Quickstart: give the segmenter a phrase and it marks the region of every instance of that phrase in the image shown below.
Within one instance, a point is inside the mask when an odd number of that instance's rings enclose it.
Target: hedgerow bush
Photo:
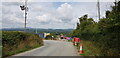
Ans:
[[[105,18],[101,18],[98,22],[95,22],[94,19],[90,18],[89,19],[87,14],[79,18],[79,23],[77,23],[77,25],[76,29],[72,32],[69,34],[72,36],[78,37],[82,39],[83,41],[84,39],[83,43],[82,41],[83,45],[85,45],[83,49],[86,48],[87,51],[89,51],[89,53],[88,55],[86,51],[84,51],[84,53],[87,57],[88,56],[91,54],[92,55],[97,56],[120,56],[120,44],[119,46],[120,42],[120,2],[119,0],[116,4],[116,6],[112,6],[112,10],[111,11],[107,10],[109,11],[106,11],[106,16]],[[90,50],[92,49],[87,49],[87,48],[91,47],[90,48],[94,47],[94,48],[96,47],[96,49]],[[101,52],[97,52],[99,53],[99,55],[96,53],[96,54],[93,53],[98,51],[101,50]],[[91,43],[95,45],[91,45],[88,43]],[[97,47],[100,47],[99,50]],[[95,43],[92,43],[93,42]],[[95,52],[92,52],[93,51]]]
[[[39,47],[43,45],[43,41],[42,38],[41,38],[36,34],[32,34],[24,32],[16,31],[2,31],[2,42],[3,48],[1,49],[3,49],[2,53],[3,51],[2,56],[4,57],[12,55],[18,53],[28,50],[38,47]]]

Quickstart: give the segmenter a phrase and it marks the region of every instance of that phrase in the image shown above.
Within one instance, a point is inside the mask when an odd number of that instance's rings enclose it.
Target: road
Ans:
[[[13,56],[79,56],[79,55],[76,48],[75,48],[71,42],[63,41],[47,40],[44,40],[44,46],[38,48],[28,51],[15,55]]]

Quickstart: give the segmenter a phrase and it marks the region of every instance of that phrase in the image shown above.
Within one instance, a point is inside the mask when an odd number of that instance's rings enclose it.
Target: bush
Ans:
[[[4,57],[16,54],[17,53],[18,53],[28,50],[38,47],[42,46],[43,44],[43,42],[41,38],[39,38],[39,36],[35,34],[25,33],[26,32],[12,31],[2,31],[2,39],[3,49],[2,47],[3,51],[2,50],[3,54],[2,52],[3,55],[2,56]]]
[[[120,41],[119,43],[120,37],[120,9],[119,11],[120,7],[120,1],[116,3],[116,6],[112,6],[112,10],[110,11],[106,11],[106,18],[102,18],[98,21],[100,22],[95,23],[92,18],[88,18],[88,17],[89,16],[85,15],[79,18],[79,21],[81,22],[77,23],[77,25],[76,29],[72,32],[71,33],[71,34],[69,35],[74,36],[81,38],[83,40],[84,40],[85,43],[82,44],[84,44],[89,41],[93,42],[97,45],[95,46],[91,46],[94,47],[100,47],[100,49],[102,53],[103,54],[99,54],[99,55],[104,56],[119,56],[120,54],[120,46],[119,48]],[[91,50],[92,49],[90,49],[87,50]],[[93,51],[96,52],[96,50]],[[95,54],[94,54],[92,55],[97,55]],[[89,48],[89,44],[88,47]],[[92,51],[88,51],[90,52]],[[89,53],[91,54],[93,53]],[[87,46],[86,47],[87,49]]]

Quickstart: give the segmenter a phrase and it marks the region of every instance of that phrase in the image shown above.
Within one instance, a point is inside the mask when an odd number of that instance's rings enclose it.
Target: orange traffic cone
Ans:
[[[80,49],[79,53],[82,54],[83,53],[82,49],[82,45],[80,45]]]

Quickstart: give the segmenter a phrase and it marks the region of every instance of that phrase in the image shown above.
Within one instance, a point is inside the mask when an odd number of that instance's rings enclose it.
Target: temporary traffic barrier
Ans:
[[[70,38],[72,37],[68,37],[68,40],[72,39]]]
[[[74,38],[74,42],[80,42],[80,38],[74,37],[73,40]]]
[[[79,53],[82,54],[83,53],[82,49],[82,45],[80,45],[80,49]]]

